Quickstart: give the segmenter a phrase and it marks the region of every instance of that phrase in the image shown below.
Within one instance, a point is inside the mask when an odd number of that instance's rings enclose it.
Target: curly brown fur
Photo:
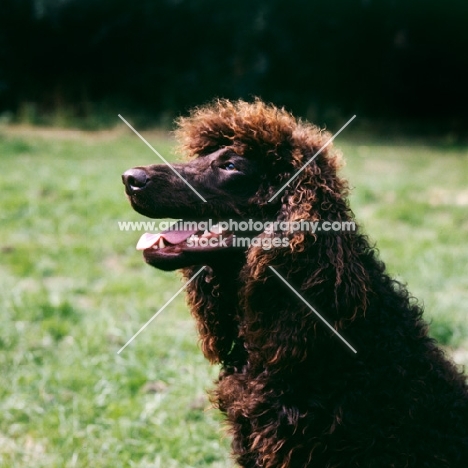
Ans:
[[[422,310],[401,284],[390,278],[366,237],[357,231],[329,235],[284,231],[290,245],[266,250],[260,246],[204,252],[182,251],[172,257],[145,249],[147,263],[166,269],[181,268],[188,279],[203,265],[208,266],[188,287],[188,301],[198,325],[203,353],[210,361],[223,365],[212,399],[225,415],[233,437],[233,453],[239,465],[246,468],[417,468],[466,468],[468,464],[468,390],[465,378],[436,345],[422,319]],[[176,167],[208,201],[202,204],[186,186],[161,166],[138,168],[146,174],[137,188],[126,179],[127,192],[135,209],[152,217],[171,216],[202,219],[206,217],[287,221],[352,221],[354,217],[347,203],[347,183],[336,174],[342,162],[339,154],[329,145],[271,203],[267,202],[331,137],[308,123],[296,120],[290,113],[257,100],[253,103],[222,101],[194,110],[189,117],[180,119],[177,134],[184,152],[196,159]],[[354,355],[269,269],[271,265],[325,317],[328,322],[358,350]],[[236,174],[225,174],[226,161],[232,159],[243,168]],[[264,232],[257,235],[262,239],[276,234]]]

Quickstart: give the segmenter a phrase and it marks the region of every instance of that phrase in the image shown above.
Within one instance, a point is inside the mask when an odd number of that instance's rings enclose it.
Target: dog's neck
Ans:
[[[291,333],[298,337],[307,337],[307,342],[297,346],[298,356],[287,356],[290,362],[295,359],[299,362],[313,349],[322,352],[323,344],[330,341],[326,330],[318,324],[318,319],[274,274],[266,265],[256,267],[264,270],[255,272],[250,268],[244,256],[237,253],[207,266],[187,287],[189,307],[197,322],[203,352],[210,361],[230,366],[239,362],[239,342],[244,349],[244,357],[252,363],[257,362],[258,367],[283,365],[275,361],[279,346],[290,347],[295,338],[284,334],[288,324]],[[285,252],[284,257],[277,256],[267,265],[272,265],[279,274],[285,275],[290,283],[330,320],[332,325],[341,328],[341,322],[354,320],[358,313],[363,315],[363,311],[355,312],[353,306],[357,311],[362,301],[361,297],[353,298],[351,293],[352,285],[357,269],[362,268],[363,257],[362,252],[353,254],[355,258],[346,258],[342,265],[341,280],[337,280],[337,266],[330,263],[326,255],[328,251],[335,250],[329,239],[318,241],[310,246],[308,254],[294,257]],[[190,279],[202,266],[184,269],[185,278]],[[291,323],[299,323],[308,330],[291,331]],[[372,285],[366,285],[361,288],[355,287],[354,291],[369,291]],[[340,288],[345,288],[349,294],[340,294]],[[269,347],[269,343],[275,343],[275,349]],[[309,278],[305,284],[301,278]]]

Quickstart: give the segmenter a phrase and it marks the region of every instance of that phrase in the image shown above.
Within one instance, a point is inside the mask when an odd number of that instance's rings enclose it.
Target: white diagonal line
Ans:
[[[279,278],[288,286],[288,288],[292,290],[297,297],[309,307],[326,326],[331,330],[355,353],[357,352],[333,327],[318,313],[316,309],[305,300],[287,281],[271,266],[268,267],[275,273],[275,275]]]
[[[198,270],[165,304],[137,331],[117,353],[119,354],[139,335],[158,315],[177,297],[180,292],[198,276],[205,268],[204,266]]]
[[[134,127],[119,114],[118,116],[137,136],[157,155],[176,175],[196,194],[203,202],[207,202],[205,198],[181,175],[158,151],[136,130],[135,131]]]
[[[355,114],[348,122],[343,125],[340,130],[335,133],[333,137],[328,140],[304,165],[268,200],[270,202],[292,181],[320,154],[347,126],[356,118]]]

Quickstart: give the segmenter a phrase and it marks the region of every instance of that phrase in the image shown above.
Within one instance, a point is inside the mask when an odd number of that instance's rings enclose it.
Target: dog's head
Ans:
[[[186,164],[140,166],[126,171],[123,175],[126,193],[134,209],[147,217],[182,219],[172,229],[156,234],[144,234],[138,245],[148,263],[158,268],[169,270],[198,265],[228,262],[235,258],[245,257],[247,250],[259,254],[280,249],[301,250],[306,234],[285,229],[268,223],[280,222],[338,220],[347,210],[341,194],[346,188],[344,182],[335,175],[341,159],[329,146],[324,147],[331,136],[311,125],[298,121],[288,112],[257,100],[253,102],[219,100],[210,105],[196,109],[188,116],[179,120],[176,134],[181,144],[181,150],[192,159]],[[274,242],[274,237],[282,240]]]

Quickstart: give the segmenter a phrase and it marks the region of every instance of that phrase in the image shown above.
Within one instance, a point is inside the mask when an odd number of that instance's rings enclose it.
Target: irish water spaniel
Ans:
[[[347,182],[337,175],[341,155],[329,145],[322,149],[330,135],[280,109],[257,100],[250,102],[221,100],[194,110],[188,117],[179,119],[177,134],[184,152],[193,160],[170,167],[161,164],[130,169],[123,176],[127,194],[134,209],[151,218],[176,218],[199,223],[188,228],[180,223],[174,229],[158,234],[144,234],[138,246],[148,264],[164,270],[182,269],[187,281],[204,265],[204,269],[187,287],[189,306],[197,322],[203,353],[213,363],[219,363],[222,369],[213,394],[214,404],[225,414],[233,437],[232,450],[237,463],[244,468],[468,468],[468,388],[464,377],[429,336],[421,310],[403,285],[391,278],[366,237],[358,231],[329,232],[298,229],[293,222],[346,222],[355,221],[347,200]],[[228,220],[246,223],[237,231],[221,223]],[[277,221],[259,233],[254,222]],[[292,292],[276,273],[286,280],[314,310]],[[317,313],[354,349],[356,353],[323,323]],[[212,220],[211,231],[198,230],[206,220]],[[249,237],[244,245],[235,242],[240,236]],[[303,169],[284,189],[280,187]]]

